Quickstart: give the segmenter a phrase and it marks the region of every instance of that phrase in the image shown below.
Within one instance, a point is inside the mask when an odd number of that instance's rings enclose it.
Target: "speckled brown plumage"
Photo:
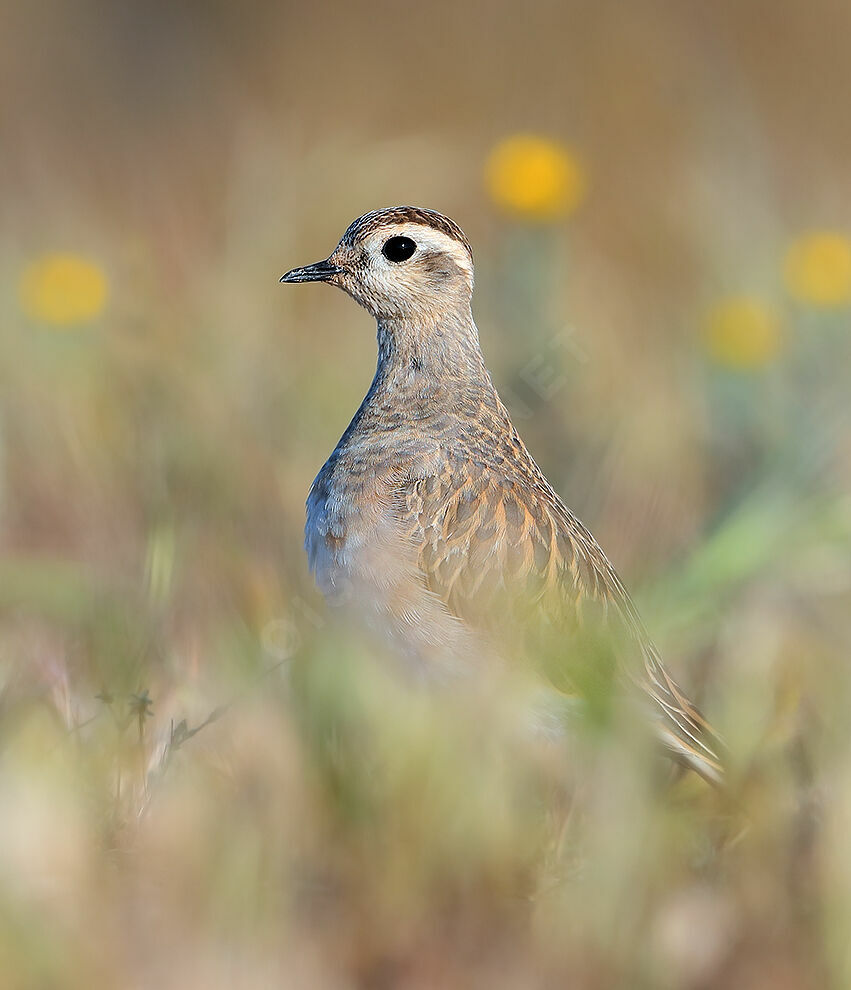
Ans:
[[[566,657],[584,624],[604,618],[618,647],[620,667],[651,701],[658,732],[672,754],[709,779],[720,780],[719,746],[706,722],[665,669],[621,581],[596,540],[552,489],[515,430],[486,370],[470,308],[473,281],[472,256],[465,237],[451,220],[429,211],[405,207],[371,213],[353,223],[328,261],[289,273],[284,281],[325,280],[342,287],[374,314],[378,323],[378,366],[371,387],[347,430],[314,482],[308,500],[306,549],[318,582],[330,598],[349,602],[420,667],[442,670],[492,652],[513,653],[559,648]],[[395,264],[381,252],[390,237],[413,239],[417,248],[411,259]]]

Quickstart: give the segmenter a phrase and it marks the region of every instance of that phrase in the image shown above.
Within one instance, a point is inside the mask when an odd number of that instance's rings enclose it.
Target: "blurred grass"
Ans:
[[[841,96],[851,83],[849,11],[842,4],[533,4],[525,9],[441,5],[104,5],[81,1],[7,7],[0,49],[0,207],[0,985],[4,987],[507,987],[800,988],[850,985],[849,678],[851,579],[848,133]],[[667,662],[698,695],[732,747],[733,795],[723,799],[692,778],[671,779],[600,678],[590,715],[539,696],[522,674],[425,691],[398,677],[391,661],[331,622],[307,575],[301,544],[304,494],[369,383],[374,361],[371,321],[340,293],[280,291],[280,272],[323,256],[356,214],[400,201],[440,208],[461,221],[477,251],[477,313],[487,360],[534,455],[621,569]],[[530,704],[565,730],[558,739],[529,730]],[[507,161],[494,194],[494,148],[536,154]]]

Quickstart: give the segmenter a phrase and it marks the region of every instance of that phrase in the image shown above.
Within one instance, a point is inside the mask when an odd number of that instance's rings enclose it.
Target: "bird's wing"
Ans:
[[[500,473],[481,463],[447,457],[436,474],[409,480],[398,493],[400,514],[408,531],[406,535],[418,549],[418,564],[425,586],[442,600],[449,611],[475,628],[491,624],[494,616],[526,617],[529,626],[551,630],[550,645],[557,643],[563,657],[565,633],[604,622],[615,635],[622,669],[652,700],[661,738],[673,755],[712,781],[721,780],[720,744],[705,719],[667,672],[615,570],[592,535],[563,503],[531,461],[531,469],[519,474]]]

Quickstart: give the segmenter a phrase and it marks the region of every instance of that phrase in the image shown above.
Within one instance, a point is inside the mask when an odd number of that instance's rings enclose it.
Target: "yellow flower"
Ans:
[[[704,329],[704,341],[707,352],[715,362],[725,367],[738,370],[752,370],[764,366],[774,359],[780,350],[782,339],[779,316],[772,307],[758,298],[749,296],[734,296],[721,301],[712,308],[708,314]]]
[[[108,294],[108,286],[105,274],[97,264],[83,257],[68,253],[49,253],[38,257],[25,268],[19,283],[19,298],[22,309],[32,319],[57,326],[67,327],[88,322],[100,314],[105,306]]]
[[[487,161],[485,174],[488,190],[494,202],[505,211],[530,220],[548,220],[571,214],[585,198],[586,180],[584,170],[574,153],[559,142],[535,135],[514,135],[499,143],[492,151]]]
[[[835,307],[851,302],[851,239],[837,232],[825,231],[815,231],[802,236],[792,243],[787,253],[785,263],[785,279],[788,290],[798,300],[819,307]]]

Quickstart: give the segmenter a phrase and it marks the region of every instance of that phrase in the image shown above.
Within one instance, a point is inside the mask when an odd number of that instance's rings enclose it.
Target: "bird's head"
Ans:
[[[450,219],[434,211],[411,207],[395,207],[371,212],[355,220],[348,228],[332,254],[324,261],[289,271],[281,278],[281,282],[325,281],[343,289],[380,321],[415,319],[430,322],[451,311],[469,310],[473,286],[473,265],[471,248],[462,230]]]

